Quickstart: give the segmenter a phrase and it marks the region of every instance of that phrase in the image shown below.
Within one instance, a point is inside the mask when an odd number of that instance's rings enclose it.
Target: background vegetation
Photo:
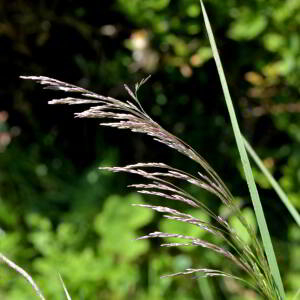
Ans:
[[[105,95],[126,99],[123,83],[130,85],[151,73],[153,78],[141,89],[140,98],[145,109],[164,127],[185,140],[203,155],[218,172],[229,187],[248,218],[253,218],[247,188],[242,176],[242,172],[220,85],[201,17],[199,3],[194,0],[116,0],[91,2],[73,1],[1,1],[0,2],[0,61],[2,73],[0,84],[1,107],[0,112],[0,250],[32,274],[49,299],[61,299],[64,295],[56,272],[61,273],[71,295],[77,299],[259,299],[257,295],[238,283],[230,280],[187,277],[159,279],[159,275],[180,271],[189,266],[218,268],[227,271],[238,272],[224,260],[208,251],[159,249],[158,241],[131,241],[136,237],[157,228],[189,234],[193,227],[178,227],[177,223],[167,222],[149,211],[130,206],[130,203],[151,201],[158,204],[158,199],[141,197],[124,188],[136,178],[98,172],[97,166],[123,165],[140,161],[161,161],[189,170],[194,167],[188,160],[145,137],[111,129],[100,128],[97,121],[73,119],[74,108],[47,105],[47,100],[57,96],[55,91],[42,91],[38,85],[20,80],[18,75],[45,75],[76,84]],[[206,3],[243,131],[288,194],[294,206],[300,209],[300,146],[299,88],[300,76],[300,3],[296,0],[277,0],[219,1],[211,0]],[[288,298],[299,289],[300,275],[300,234],[298,228],[262,175],[254,168],[268,224],[272,235]],[[18,275],[1,264],[0,299],[32,299],[34,291]],[[191,191],[232,223],[235,219],[211,196],[202,191]],[[208,238],[204,232],[192,232],[204,238]]]

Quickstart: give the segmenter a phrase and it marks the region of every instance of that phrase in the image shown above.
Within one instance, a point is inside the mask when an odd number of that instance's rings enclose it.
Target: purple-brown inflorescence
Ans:
[[[249,284],[261,294],[269,299],[278,299],[272,288],[273,280],[261,246],[254,232],[244,219],[240,211],[234,203],[232,195],[224,183],[213,169],[194,149],[177,137],[165,130],[146,113],[139,102],[137,94],[138,90],[149,78],[144,79],[136,85],[134,92],[126,85],[124,86],[132,100],[123,101],[110,97],[103,96],[79,87],[54,79],[42,76],[21,76],[21,78],[35,81],[45,86],[46,89],[54,89],[81,95],[77,97],[68,97],[52,100],[48,104],[91,104],[90,108],[74,115],[79,118],[95,118],[112,120],[99,125],[126,129],[145,134],[188,157],[200,165],[203,171],[199,172],[196,176],[162,163],[153,162],[149,163],[139,163],[122,167],[106,167],[100,169],[115,172],[123,172],[140,176],[150,181],[144,184],[134,184],[129,186],[137,189],[139,193],[157,196],[163,199],[181,202],[189,206],[202,209],[214,220],[214,224],[208,223],[183,212],[165,206],[143,205],[136,205],[163,213],[165,218],[193,225],[213,235],[220,237],[227,245],[226,249],[209,242],[191,236],[187,236],[176,233],[153,232],[138,239],[155,238],[176,238],[181,241],[173,243],[165,243],[161,245],[165,247],[184,246],[198,246],[209,249],[228,259],[248,274],[252,280]],[[192,184],[214,195],[237,216],[248,232],[252,240],[251,247],[241,239],[233,228],[228,224],[226,220],[212,211],[203,203],[178,185],[173,181],[181,181]],[[221,271],[203,268],[190,269],[177,273],[165,276],[183,275],[200,273],[204,276],[219,276],[230,277],[241,280],[240,278]]]

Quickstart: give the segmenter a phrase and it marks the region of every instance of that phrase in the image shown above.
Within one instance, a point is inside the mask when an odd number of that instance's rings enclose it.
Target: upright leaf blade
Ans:
[[[223,69],[214,38],[211,26],[202,0],[200,1],[206,29],[217,68],[223,91],[226,103],[230,117],[237,145],[245,174],[247,183],[249,189],[255,212],[259,228],[262,238],[264,249],[266,253],[271,272],[279,292],[281,299],[285,298],[284,290],[278,266],[275,255],[270,236],[257,190],[250,164],[239,127],[230,94]]]
[[[294,207],[290,202],[287,196],[280,186],[265,166],[255,151],[244,137],[244,143],[248,152],[253,159],[256,163],[263,173],[267,178],[273,188],[292,216],[299,227],[300,225],[300,216],[296,209]]]
[[[63,287],[64,292],[67,299],[68,300],[72,300],[65,285],[63,280],[59,272],[58,276],[59,274],[59,278],[61,283]]]

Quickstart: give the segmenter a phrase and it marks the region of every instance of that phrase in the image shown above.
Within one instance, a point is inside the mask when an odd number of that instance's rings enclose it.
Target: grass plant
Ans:
[[[21,76],[21,78],[39,83],[49,89],[70,93],[70,96],[51,100],[48,104],[66,104],[70,105],[83,104],[89,104],[89,108],[75,114],[76,118],[90,118],[105,119],[100,125],[124,129],[148,135],[156,141],[169,147],[194,161],[199,167],[197,174],[192,174],[168,165],[162,162],[141,162],[121,167],[104,167],[99,169],[115,172],[120,172],[137,175],[145,179],[146,183],[133,184],[129,187],[136,189],[138,193],[157,196],[162,199],[161,205],[141,204],[135,204],[141,208],[150,209],[162,213],[164,218],[193,225],[223,240],[222,246],[196,237],[174,233],[155,231],[137,239],[164,238],[176,238],[177,242],[167,242],[160,245],[164,247],[203,247],[222,256],[247,274],[246,280],[242,277],[219,270],[202,267],[189,268],[176,273],[164,275],[171,276],[194,274],[205,277],[228,277],[244,282],[267,300],[284,300],[284,291],[273,248],[256,187],[247,154],[246,147],[253,157],[252,148],[246,142],[241,134],[235,113],[211,27],[202,1],[200,0],[204,21],[216,64],[242,162],[262,238],[262,244],[254,231],[245,219],[239,207],[235,204],[234,197],[221,178],[205,159],[189,145],[163,128],[149,116],[143,108],[138,98],[138,89],[147,82],[150,76],[136,84],[134,90],[125,85],[129,98],[124,101],[110,97],[100,95],[77,86],[44,76]],[[227,221],[186,190],[180,187],[182,182],[191,184],[212,194],[235,215],[251,237],[251,243],[247,244]],[[173,209],[167,200],[180,202],[188,206],[202,210],[210,216],[213,221],[209,223],[179,209]],[[41,299],[44,299],[39,290],[26,272],[22,271],[6,258],[2,256],[2,260],[15,269],[29,281]],[[67,299],[71,299],[64,284],[61,280]],[[294,209],[294,216],[297,220],[297,214]]]
[[[142,194],[151,195],[174,201],[179,201],[189,206],[203,210],[214,220],[214,224],[205,222],[191,215],[165,205],[136,204],[137,206],[154,210],[163,213],[164,218],[194,225],[203,230],[222,239],[226,245],[226,247],[215,244],[192,236],[188,236],[177,233],[160,232],[155,231],[138,239],[161,238],[177,238],[178,242],[163,243],[161,247],[194,246],[202,247],[217,253],[230,261],[249,275],[250,280],[246,281],[242,278],[222,271],[205,268],[190,268],[174,274],[164,275],[169,276],[184,275],[198,273],[202,276],[209,277],[219,276],[233,278],[245,282],[267,299],[280,299],[272,275],[272,274],[260,243],[251,227],[244,218],[239,208],[235,205],[233,196],[220,177],[204,158],[190,146],[163,128],[157,123],[144,111],[138,98],[138,91],[141,86],[146,83],[149,77],[136,84],[134,91],[125,85],[130,100],[123,101],[110,97],[102,96],[77,86],[54,79],[42,76],[25,76],[21,78],[35,81],[45,86],[46,89],[51,89],[80,95],[51,100],[48,104],[91,104],[90,108],[74,115],[78,118],[94,118],[108,120],[99,125],[124,129],[145,134],[186,156],[199,165],[201,171],[194,175],[160,162],[154,162],[138,163],[121,167],[104,167],[100,169],[115,172],[121,172],[137,175],[147,179],[147,183],[130,185]],[[175,182],[187,182],[207,191],[215,196],[237,216],[251,238],[252,242],[249,246],[229,224],[226,220],[208,208],[205,204],[183,189]]]

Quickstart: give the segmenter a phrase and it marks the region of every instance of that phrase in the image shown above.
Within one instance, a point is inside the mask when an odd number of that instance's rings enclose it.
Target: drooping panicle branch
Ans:
[[[48,104],[87,104],[92,105],[87,109],[74,115],[78,118],[89,118],[106,119],[99,125],[131,130],[131,131],[145,134],[186,156],[200,165],[202,169],[196,176],[162,163],[139,163],[121,167],[107,167],[99,169],[115,172],[123,172],[140,176],[151,182],[130,185],[140,193],[160,197],[160,199],[166,199],[183,203],[194,208],[200,208],[212,218],[214,223],[205,222],[184,212],[159,205],[137,205],[163,213],[163,217],[173,221],[189,224],[222,239],[227,246],[225,248],[195,237],[175,233],[153,232],[138,239],[155,238],[178,238],[179,242],[164,243],[160,246],[168,247],[181,246],[198,246],[209,249],[228,259],[248,274],[253,280],[255,289],[269,299],[276,299],[276,295],[272,294],[271,286],[273,281],[267,262],[260,244],[256,237],[255,233],[243,217],[238,207],[234,204],[233,197],[224,183],[218,175],[202,156],[197,153],[192,147],[164,129],[147,114],[140,103],[138,97],[138,90],[149,78],[144,79],[135,85],[134,92],[125,84],[125,88],[130,96],[129,100],[123,101],[107,96],[103,96],[79,87],[54,79],[42,76],[21,76],[21,78],[35,81],[45,86],[45,88],[72,93],[69,97],[50,100]],[[245,243],[225,219],[215,213],[201,201],[177,185],[177,181],[192,184],[214,195],[237,216],[253,240],[252,247]],[[166,276],[200,273],[204,276],[221,276],[241,279],[221,271],[202,268],[194,269],[189,268],[184,271]]]
[[[46,89],[60,90],[66,92],[79,93],[82,97],[67,97],[50,101],[49,104],[67,104],[71,105],[78,104],[88,104],[95,105],[84,111],[74,115],[79,118],[89,118],[110,119],[114,122],[104,122],[99,124],[103,126],[115,127],[121,129],[128,129],[134,132],[143,133],[150,136],[155,140],[166,145],[171,148],[176,150],[182,154],[197,162],[207,173],[206,179],[210,181],[215,190],[222,194],[224,199],[233,198],[226,186],[210,165],[206,162],[204,158],[191,147],[180,139],[175,136],[164,129],[157,123],[145,112],[140,103],[137,96],[138,89],[150,78],[148,77],[135,85],[135,92],[132,92],[126,84],[125,87],[133,101],[123,101],[110,97],[103,96],[79,87],[58,80],[43,76],[21,76],[22,79],[32,80],[44,85]]]

